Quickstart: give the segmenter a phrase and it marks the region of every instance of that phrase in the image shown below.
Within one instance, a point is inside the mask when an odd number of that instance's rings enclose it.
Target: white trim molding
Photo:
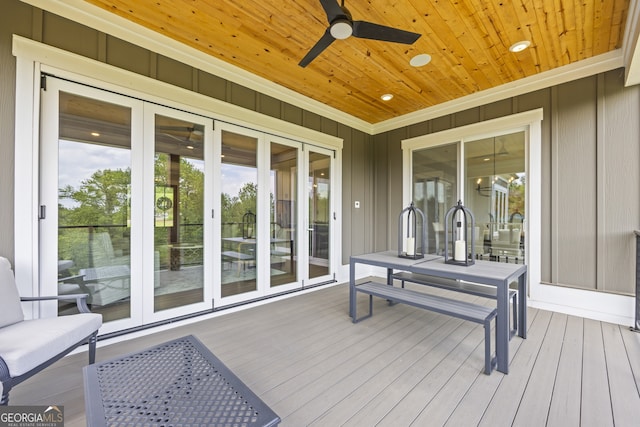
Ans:
[[[579,289],[540,283],[536,287],[531,289],[528,305],[532,307],[601,321],[630,326],[634,326],[634,314],[635,300],[632,296]]]
[[[95,85],[99,82],[102,88],[120,93],[126,90],[126,94],[143,98],[150,101],[176,108],[188,106],[197,114],[240,125],[251,123],[252,128],[263,132],[275,134],[309,143],[325,145],[332,148],[341,149],[343,145],[343,139],[336,137],[235,105],[122,69],[14,34],[13,39],[13,55],[20,60],[29,61],[40,64],[38,72],[46,72],[84,84]],[[161,98],[156,94],[162,94]]]

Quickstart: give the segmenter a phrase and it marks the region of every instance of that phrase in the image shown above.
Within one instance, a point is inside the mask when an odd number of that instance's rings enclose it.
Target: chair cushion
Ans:
[[[81,340],[99,329],[102,324],[102,315],[94,313],[82,313],[80,314],[23,321],[0,329],[0,355],[7,365],[11,376],[15,377],[25,373],[45,362],[60,353],[72,347]]]
[[[15,324],[24,320],[24,316],[18,291],[15,282],[15,278],[9,262],[6,258],[0,256],[0,295],[3,295],[0,299],[0,328],[9,325]]]

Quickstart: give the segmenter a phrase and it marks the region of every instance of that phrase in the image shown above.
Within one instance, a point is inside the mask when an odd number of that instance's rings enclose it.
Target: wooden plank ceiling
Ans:
[[[345,0],[354,20],[368,21],[422,34],[413,45],[353,38],[335,41],[304,69],[297,64],[322,36],[328,26],[326,14],[318,0],[85,0],[90,3],[285,87],[370,123],[377,123],[617,49],[622,45],[629,0],[376,0]],[[409,62],[416,54],[431,55],[431,62],[421,67],[412,67]],[[519,53],[510,52],[509,47],[520,40],[529,40],[532,46]],[[379,97],[387,92],[395,95],[391,101],[383,102]]]

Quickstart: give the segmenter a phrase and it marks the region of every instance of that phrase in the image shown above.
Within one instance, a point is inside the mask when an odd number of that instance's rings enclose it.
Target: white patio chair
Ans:
[[[86,294],[44,297],[19,297],[13,273],[9,261],[0,256],[0,405],[8,405],[10,389],[49,366],[82,344],[88,343],[89,364],[94,364],[97,332],[102,324],[102,315],[90,312],[86,304]],[[80,313],[66,316],[25,320],[20,301],[40,301],[42,300],[75,300]]]

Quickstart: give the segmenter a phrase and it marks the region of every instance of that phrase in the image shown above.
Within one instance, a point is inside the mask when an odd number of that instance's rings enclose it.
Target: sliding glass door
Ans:
[[[525,238],[524,225],[526,208],[525,203],[526,184],[524,131],[465,142],[465,202],[475,215],[476,227],[476,254],[478,258],[504,262],[524,262],[525,254]]]
[[[418,207],[426,214],[429,230],[428,252],[442,255],[444,248],[444,215],[459,199],[475,215],[474,244],[476,258],[500,262],[523,263],[526,256],[525,233],[525,216],[526,210],[525,131],[517,131],[484,138],[471,139],[414,149],[411,156],[412,184],[412,198]]]
[[[413,200],[416,207],[423,211],[427,220],[427,233],[428,237],[427,248],[427,253],[442,255],[444,250],[444,223],[447,210],[455,204],[458,184],[458,144],[448,144],[432,148],[414,151],[412,156],[413,168]]]

